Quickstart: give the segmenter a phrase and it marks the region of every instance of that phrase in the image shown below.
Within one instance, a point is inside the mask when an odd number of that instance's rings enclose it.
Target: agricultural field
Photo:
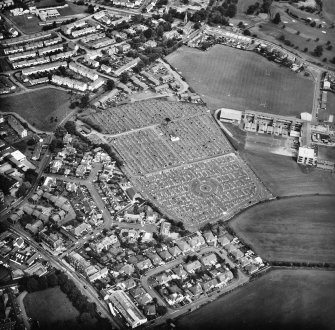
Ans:
[[[307,197],[295,197],[276,200],[255,206],[243,212],[231,221],[230,225],[239,237],[248,244],[263,258],[269,261],[310,262],[321,263],[326,262],[331,263],[335,263],[335,242],[334,238],[335,234],[335,218],[334,220],[335,209],[334,196],[309,196]]]
[[[27,315],[34,320],[38,320],[42,325],[49,324],[58,321],[75,320],[79,313],[74,307],[70,301],[62,291],[57,287],[51,288],[45,290],[27,294],[23,301],[26,309]]]
[[[220,45],[216,45],[205,52],[195,49],[183,47],[168,56],[166,60],[182,74],[190,85],[203,99],[211,110],[224,107],[242,110],[247,109],[283,115],[298,115],[302,112],[311,112],[313,95],[313,81],[306,78],[276,64],[254,53],[243,51]]]
[[[297,196],[316,194],[335,194],[335,175],[329,172],[316,169],[309,172],[306,172],[297,164],[295,159],[288,157],[269,153],[250,151],[241,151],[240,154],[261,181],[273,195],[282,197],[287,196]]]
[[[298,329],[311,330],[317,329],[322,330],[330,330],[335,328],[335,321],[333,314],[335,307],[334,297],[335,293],[335,272],[316,270],[273,270],[260,278],[204,306],[190,314],[184,316],[176,322],[178,329],[190,329],[194,330],[203,329],[209,330],[220,329],[236,330],[241,329],[250,330],[254,329],[261,330],[294,330]]]
[[[38,129],[48,131],[53,130],[66,114],[70,112],[69,106],[70,98],[67,92],[52,88],[44,88],[38,90],[16,95],[0,98],[0,110],[8,112],[15,112],[28,121]],[[53,119],[50,117],[57,118],[57,120]]]

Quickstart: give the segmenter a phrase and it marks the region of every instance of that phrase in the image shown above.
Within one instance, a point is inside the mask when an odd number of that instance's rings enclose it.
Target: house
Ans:
[[[222,245],[220,246],[224,246],[223,247],[229,244],[230,242],[230,240],[225,236],[221,236],[223,237],[219,237],[217,241]]]
[[[198,259],[197,261],[196,259],[196,261],[188,263],[189,264],[184,265],[185,270],[189,273],[194,273],[196,270],[201,268],[201,264]]]
[[[144,308],[144,314],[148,316],[152,316],[156,315],[156,309],[155,305],[146,305]]]
[[[212,279],[202,284],[203,290],[206,292],[210,291],[218,285],[218,283],[217,279]]]
[[[145,270],[150,268],[153,267],[152,262],[151,263],[150,259],[146,259],[142,261],[137,263],[136,266],[139,270]]]
[[[153,300],[151,296],[150,297],[149,293],[145,293],[145,294],[137,298],[136,299],[136,300],[140,306],[144,306],[152,302]]]
[[[258,271],[258,267],[257,266],[253,264],[250,264],[246,266],[245,269],[248,274],[251,275]]]
[[[201,258],[202,263],[206,266],[212,266],[216,264],[217,262],[217,258],[215,254],[213,253],[210,254]]]
[[[166,250],[162,250],[164,251],[158,252],[158,253],[161,258],[165,261],[168,261],[173,259],[172,255]]]
[[[234,278],[234,277],[231,271],[228,271],[224,273],[219,275],[218,277],[217,275],[217,279],[219,283],[219,286],[223,285],[227,285],[228,282]]]
[[[250,264],[251,261],[246,257],[242,257],[242,259],[241,257],[239,261],[241,266],[242,268],[243,266],[243,268],[249,264]]]
[[[169,236],[170,233],[171,223],[164,221],[161,224],[160,230],[160,234],[164,236]]]
[[[244,253],[239,249],[237,249],[231,252],[231,253],[233,257],[237,260],[238,260],[244,256]]]
[[[119,283],[116,285],[119,287],[123,290],[130,290],[136,287],[137,285],[134,279],[132,278],[131,278],[127,280]]]
[[[154,266],[156,266],[164,264],[164,262],[163,262],[161,257],[156,253],[148,253],[147,256],[152,262]]]
[[[167,283],[171,280],[170,276],[168,276],[165,272],[160,274],[155,277],[156,280],[159,285],[163,285]]]
[[[174,246],[172,247],[168,247],[168,250],[173,257],[175,257],[179,256],[182,252],[179,248],[178,246]]]
[[[216,238],[211,231],[208,231],[204,233],[203,236],[205,239],[208,245],[215,245],[216,241]]]
[[[130,295],[134,298],[137,298],[145,294],[147,292],[141,287],[136,287],[134,288],[129,291]]]
[[[188,242],[191,248],[194,249],[199,249],[204,245],[206,244],[205,240],[202,236],[198,235],[200,236],[196,235],[198,236],[191,237]]]
[[[200,296],[203,292],[203,291],[202,287],[200,283],[198,283],[189,289],[193,296],[196,297]]]
[[[190,245],[186,242],[182,240],[178,241],[176,243],[179,248],[183,254],[185,254],[191,251],[191,249]]]
[[[178,266],[173,269],[173,271],[179,278],[183,280],[184,279],[186,278],[188,274],[187,273],[181,264],[178,265]]]
[[[233,253],[232,252],[237,249],[236,246],[233,245],[233,244],[229,244],[225,246],[224,245],[224,249],[229,253]]]

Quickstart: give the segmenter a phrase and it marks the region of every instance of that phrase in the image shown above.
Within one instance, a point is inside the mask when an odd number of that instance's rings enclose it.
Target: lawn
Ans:
[[[190,85],[204,100],[210,109],[216,109],[222,107],[226,107],[241,110],[248,109],[284,115],[298,115],[303,111],[311,112],[313,93],[313,85],[312,81],[294,73],[287,68],[281,67],[277,64],[269,61],[263,57],[255,53],[238,50],[225,46],[217,45],[205,52],[187,47],[183,47],[166,57],[169,63],[182,73]]]
[[[1,111],[11,111],[19,114],[37,128],[42,130],[49,131],[53,130],[65,115],[70,112],[69,105],[70,96],[67,92],[53,88],[45,88],[35,91],[33,91],[22,94],[0,98],[0,107]],[[55,121],[50,121],[51,117],[58,118],[57,122]]]
[[[295,197],[277,200],[255,206],[243,212],[230,222],[230,226],[233,228],[237,235],[243,239],[246,243],[252,246],[259,255],[269,261],[310,262],[324,262],[335,263],[335,217],[334,219],[335,209],[334,196],[310,196],[308,197]]]
[[[52,323],[58,321],[75,320],[79,313],[73,306],[69,299],[66,296],[60,289],[59,286],[55,288],[50,288],[45,290],[27,294],[24,300],[26,311],[28,316],[35,320],[38,320],[42,325]]]
[[[78,5],[77,5],[73,3],[68,3],[68,7],[58,9],[59,13],[63,16],[73,15],[82,14],[86,12],[87,8],[86,6]],[[86,15],[88,15],[87,13]]]
[[[239,152],[258,177],[274,196],[291,196],[317,194],[335,194],[335,176],[329,172],[316,169],[306,173],[302,170],[295,160],[289,157],[267,153],[251,151],[241,151]]]
[[[273,270],[262,277],[203,307],[190,314],[183,317],[177,322],[178,329],[189,329],[196,330],[201,329],[212,330],[217,329],[272,330],[316,330],[335,329],[335,320],[333,316],[335,307],[335,272],[314,270]]]

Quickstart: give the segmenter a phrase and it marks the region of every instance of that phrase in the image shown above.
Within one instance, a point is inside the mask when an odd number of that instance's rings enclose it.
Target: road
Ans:
[[[118,319],[117,321],[112,317],[110,313],[107,305],[104,301],[100,300],[97,293],[90,283],[85,280],[83,276],[78,276],[78,274],[65,264],[61,262],[58,258],[39,246],[25,231],[17,227],[11,226],[10,231],[20,236],[26,240],[33,247],[40,253],[42,257],[49,261],[52,266],[63,271],[65,273],[71,278],[82,293],[88,297],[91,301],[96,303],[97,307],[97,312],[100,312],[102,316],[108,319],[111,323],[114,328],[119,329],[123,329],[124,325]]]

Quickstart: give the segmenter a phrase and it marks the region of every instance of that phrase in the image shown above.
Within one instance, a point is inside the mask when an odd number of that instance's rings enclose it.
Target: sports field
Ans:
[[[273,270],[262,277],[203,307],[181,318],[177,323],[177,328],[197,330],[203,329],[210,330],[224,329],[235,330],[294,330],[330,330],[335,328],[335,320],[333,316],[335,308],[335,272],[315,270]]]
[[[31,34],[39,32],[43,31],[42,30],[42,26],[39,25],[39,20],[35,15],[29,14],[23,14],[25,15],[17,16],[10,16],[9,18],[19,27],[21,31],[27,34]]]
[[[294,73],[287,68],[283,68],[255,53],[243,51],[220,45],[216,45],[205,52],[193,48],[183,47],[166,57],[168,62],[182,74],[190,85],[203,99],[211,110],[223,107],[241,110],[248,109],[284,115],[298,115],[303,111],[311,112],[313,96],[313,82]]]
[[[74,307],[70,301],[66,296],[60,289],[58,286],[54,288],[50,288],[45,290],[27,294],[24,299],[24,303],[26,310],[28,316],[34,320],[38,320],[42,325],[49,324],[58,321],[75,320],[79,313]]]
[[[258,205],[243,212],[230,222],[230,226],[235,230],[236,234],[253,247],[258,254],[267,260],[272,261],[323,262],[335,263],[335,220],[334,216],[335,212],[335,196],[310,196],[308,197],[295,197],[277,200]]]
[[[289,157],[262,152],[248,151],[239,152],[258,177],[271,192],[275,196],[291,196],[317,194],[335,194],[335,176],[329,172],[316,169],[308,173],[305,173],[296,162],[296,160]]]
[[[0,107],[1,111],[11,111],[17,113],[32,124],[38,129],[48,131],[53,130],[65,115],[70,112],[69,103],[70,96],[64,91],[52,88],[46,88],[35,91],[33,91],[22,94],[0,98]],[[51,120],[51,117],[56,118],[57,116],[57,121]]]

